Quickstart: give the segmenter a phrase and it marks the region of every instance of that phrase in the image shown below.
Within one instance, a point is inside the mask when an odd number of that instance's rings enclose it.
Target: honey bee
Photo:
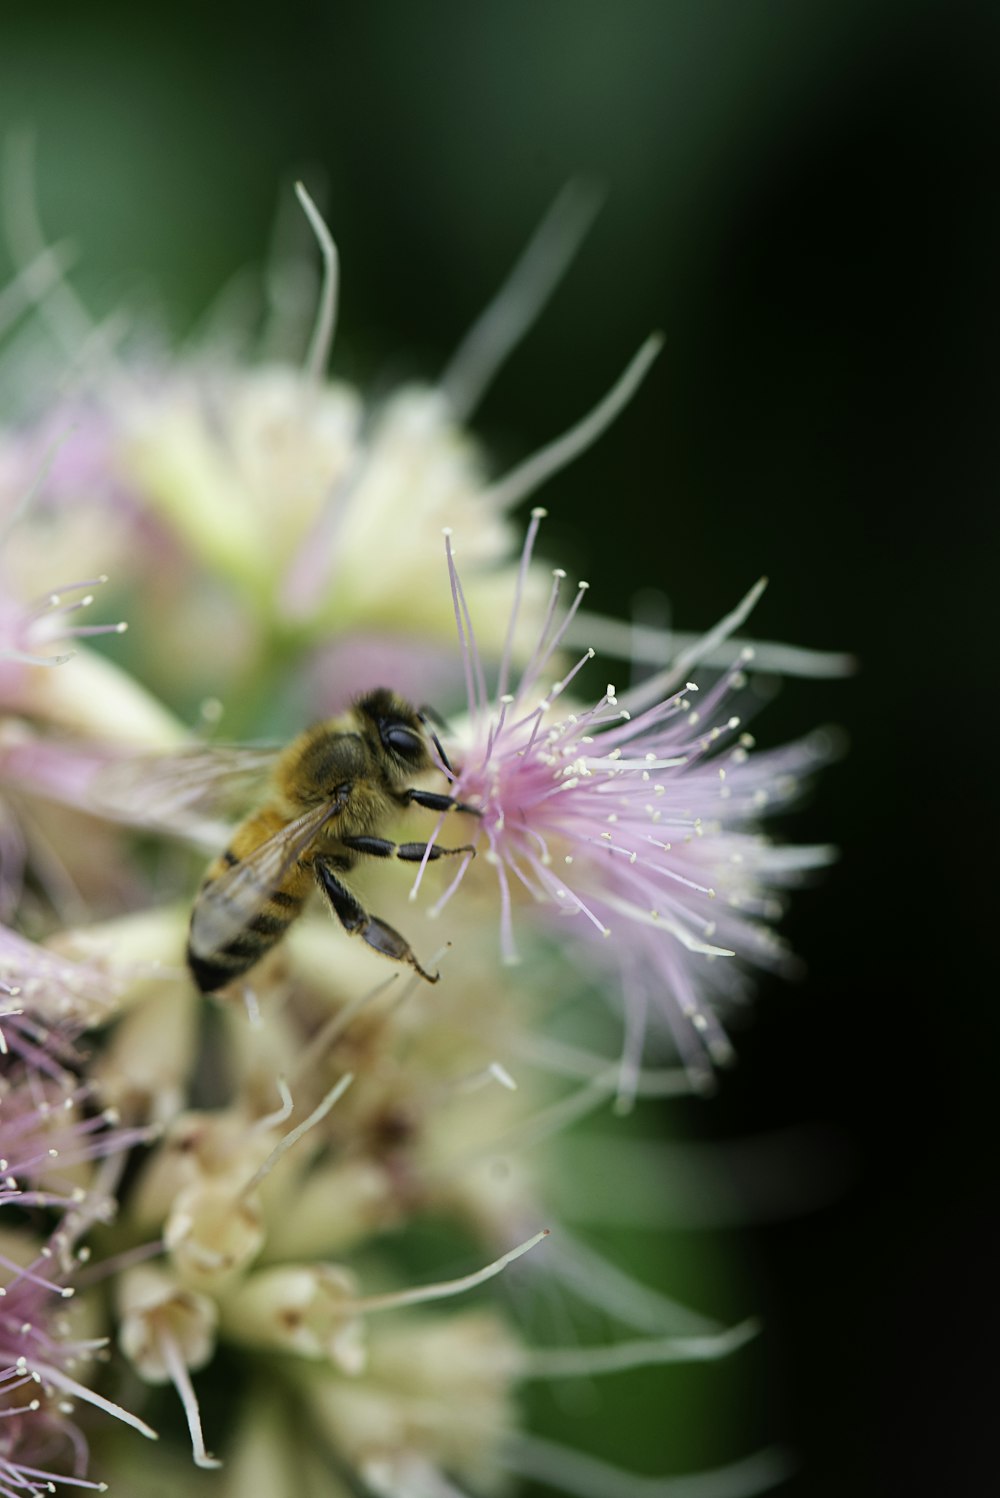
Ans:
[[[188,966],[200,991],[212,992],[248,971],[281,939],[316,887],[344,928],[390,959],[410,964],[428,983],[439,978],[425,970],[402,934],[364,908],[345,880],[361,857],[396,858],[410,863],[475,852],[471,844],[450,848],[424,842],[395,843],[379,834],[393,814],[413,804],[438,811],[458,810],[475,814],[475,809],[443,794],[418,789],[407,783],[417,774],[449,762],[425,715],[389,690],[381,687],[359,698],[345,715],[321,723],[301,734],[276,757],[265,801],[236,829],[227,848],[209,866],[192,910],[187,949]]]
[[[417,709],[389,690],[381,687],[357,699],[345,714],[310,727],[276,755],[256,750],[229,751],[193,750],[186,755],[187,773],[167,763],[159,773],[153,764],[137,774],[130,797],[135,808],[144,795],[146,825],[169,826],[172,812],[186,813],[213,780],[270,772],[262,801],[235,829],[225,850],[211,862],[194,902],[187,943],[187,963],[199,990],[212,993],[253,968],[284,935],[317,888],[344,929],[387,957],[409,965],[429,983],[439,979],[420,964],[405,936],[367,910],[349,887],[349,875],[360,858],[397,858],[407,863],[475,852],[471,844],[450,848],[424,842],[395,843],[380,834],[394,815],[412,804],[441,812],[457,810],[477,815],[476,809],[442,794],[413,787],[412,777],[437,767],[452,771],[426,711]],[[119,786],[116,790],[117,815],[130,814]]]

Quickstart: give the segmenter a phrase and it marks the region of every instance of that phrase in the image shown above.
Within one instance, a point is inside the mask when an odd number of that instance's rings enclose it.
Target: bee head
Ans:
[[[432,761],[421,717],[414,708],[387,689],[379,688],[359,700],[355,708],[373,725],[383,749],[404,770],[411,772],[431,767]]]

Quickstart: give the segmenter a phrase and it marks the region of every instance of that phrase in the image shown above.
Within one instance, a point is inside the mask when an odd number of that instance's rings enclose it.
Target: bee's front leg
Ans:
[[[321,891],[344,928],[349,934],[359,934],[369,946],[391,959],[410,964],[427,982],[436,983],[440,974],[431,974],[422,968],[406,939],[391,926],[366,912],[362,905],[337,876],[335,860],[316,857],[313,861],[316,877]]]
[[[440,811],[456,810],[477,817],[482,815],[481,809],[466,803],[460,802],[447,795],[427,791],[411,787],[399,792],[397,799],[404,805],[415,804],[428,809]]]

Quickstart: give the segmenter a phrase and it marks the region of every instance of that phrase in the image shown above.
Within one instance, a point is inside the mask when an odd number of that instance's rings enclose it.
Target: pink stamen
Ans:
[[[553,580],[537,644],[534,651],[522,673],[516,696],[522,696],[538,677],[551,652],[551,647],[546,647],[546,637],[555,615],[561,584],[566,574],[559,568],[553,571]]]
[[[127,1424],[149,1439],[158,1440],[158,1433],[136,1416],[80,1383],[62,1370],[50,1365],[32,1360],[31,1367],[52,1387],[94,1406]]]
[[[425,851],[420,861],[411,891],[410,898],[415,898],[418,891],[434,845],[444,825],[446,813],[442,813],[426,843]]]
[[[489,729],[486,749],[483,758],[486,763],[491,759],[495,743],[503,732],[506,720],[507,712],[511,700],[503,694],[500,701],[500,711],[496,718],[491,724]]]
[[[514,598],[502,655],[497,691],[498,698],[502,698],[507,694],[516,626],[525,590],[530,561],[540,524],[546,513],[542,508],[536,508],[532,512],[522,552],[515,585]]]
[[[462,656],[467,698],[471,715],[475,718],[475,697],[473,671],[470,653],[470,641],[466,631],[465,616],[460,600],[460,585],[457,570],[455,565],[450,530],[445,530],[446,554],[456,627]]]
[[[461,883],[472,859],[472,854],[467,854],[462,860],[458,869],[452,881],[430,911],[431,917],[438,917]]]
[[[578,585],[577,593],[562,622],[552,639],[547,645],[541,658],[536,666],[536,673],[543,669],[559,646],[579,609],[583,598],[588,590],[589,585],[582,582]],[[557,695],[553,691],[552,696]]]

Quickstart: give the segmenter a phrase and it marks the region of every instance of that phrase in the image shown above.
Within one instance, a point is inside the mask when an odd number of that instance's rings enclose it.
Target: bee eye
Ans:
[[[390,723],[382,726],[381,735],[383,745],[403,759],[419,760],[423,758],[425,753],[425,746],[420,736],[410,728],[398,723]]]

